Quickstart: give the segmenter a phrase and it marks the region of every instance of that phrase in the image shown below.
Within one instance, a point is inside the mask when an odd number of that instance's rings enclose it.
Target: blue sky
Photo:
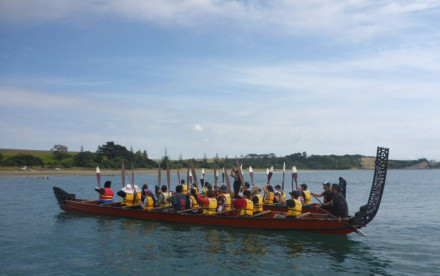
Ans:
[[[162,158],[166,147],[171,158],[187,158],[219,155],[232,157],[250,153],[273,153],[281,155],[305,151],[309,154],[352,154],[375,155],[376,146],[388,146],[392,159],[409,159],[424,158],[440,160],[440,55],[440,1],[252,1],[186,0],[142,1],[138,0],[92,1],[45,0],[31,1],[7,1],[0,1],[0,148],[38,149],[47,150],[57,143],[77,152],[82,145],[85,150],[95,151],[98,146],[110,141],[138,150],[146,150],[151,158]]]

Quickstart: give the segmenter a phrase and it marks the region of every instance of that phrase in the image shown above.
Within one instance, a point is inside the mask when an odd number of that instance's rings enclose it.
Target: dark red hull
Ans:
[[[263,206],[263,210],[271,210],[271,211],[283,213],[283,214],[287,212],[287,208],[286,206],[274,205],[264,204]],[[303,206],[302,211],[303,215],[305,213],[315,213],[324,214],[325,212],[318,208],[318,209],[314,207],[309,207]]]
[[[322,233],[329,234],[348,234],[354,231],[353,229],[329,217],[325,217],[321,214],[311,214],[302,218],[296,219],[286,219],[274,218],[275,212],[268,213],[260,217],[250,218],[229,215],[225,216],[212,216],[197,214],[183,213],[179,214],[170,212],[151,211],[129,208],[121,208],[118,203],[111,205],[97,205],[96,201],[70,200],[66,200],[64,204],[60,204],[61,209],[68,212],[84,213],[89,214],[118,216],[122,217],[151,220],[184,223],[234,227],[264,229],[291,230],[296,231]]]

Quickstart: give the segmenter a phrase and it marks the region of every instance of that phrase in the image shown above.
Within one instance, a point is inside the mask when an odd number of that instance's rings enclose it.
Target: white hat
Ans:
[[[134,185],[134,188],[136,192],[140,192],[139,187],[136,185]]]
[[[127,184],[123,189],[122,187],[122,191],[126,193],[131,194],[133,193],[133,189],[131,185],[129,184]]]

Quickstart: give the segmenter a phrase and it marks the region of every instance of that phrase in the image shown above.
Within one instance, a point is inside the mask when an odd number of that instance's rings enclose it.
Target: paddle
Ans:
[[[254,175],[252,167],[250,165],[249,170],[249,174],[251,179],[252,185],[253,187],[254,185]]]
[[[168,192],[170,191],[170,180],[171,182],[170,176],[170,172],[169,163],[167,160],[167,178]]]
[[[126,187],[125,186],[125,171],[124,160],[122,160],[121,170],[122,184],[122,188]]]
[[[214,178],[215,186],[217,186],[218,179],[218,175],[216,166],[215,159],[213,163],[214,167]]]
[[[235,157],[236,161],[236,163],[238,170],[239,177],[242,185],[241,185],[242,187],[243,192],[245,189],[245,185],[244,178],[242,172],[241,166],[237,158],[238,157]]]
[[[231,194],[231,187],[228,174],[225,173],[225,168],[223,168],[224,173],[223,174],[225,177],[227,188],[229,194]]]
[[[297,179],[298,175],[297,174],[297,170],[295,166],[293,166],[292,169],[292,193],[293,191],[293,181],[295,181],[297,189],[298,191]]]
[[[262,215],[265,214],[272,212],[271,210],[266,210],[268,211],[264,211],[251,216],[252,217],[257,217]]]
[[[158,186],[160,190],[161,187],[161,167],[159,163],[158,170]]]
[[[283,164],[283,173],[282,188],[283,193],[284,191],[285,177],[285,161]]]
[[[192,159],[190,163],[191,165],[191,170],[194,178],[194,182],[196,185],[196,189],[199,190],[198,188],[198,184],[196,172],[194,166],[192,162]]]
[[[187,209],[179,211],[176,212],[178,213],[184,213],[197,210],[201,209],[200,206],[199,208]]]
[[[270,181],[272,177],[274,169],[272,165],[268,173],[268,183],[266,184],[269,184],[270,187]]]
[[[179,169],[177,169],[177,173],[178,183],[177,185],[180,185],[180,180],[181,182],[180,177]],[[170,191],[169,190],[169,192],[170,192]]]
[[[135,182],[134,175],[134,166],[132,162],[132,177],[131,181],[134,188],[134,180]]]
[[[97,167],[96,170],[96,174],[98,186],[99,189],[100,187],[100,185],[101,175],[99,167]]]
[[[203,189],[204,185],[204,179],[205,171],[203,167],[202,170],[201,177],[200,180],[201,186]]]
[[[187,172],[187,190],[190,191],[189,187],[190,181],[190,169],[188,165]]]
[[[222,183],[225,183],[225,167],[223,167],[222,176]]]
[[[366,237],[368,236],[359,229],[350,224],[347,223],[341,220],[340,222],[347,226],[348,227],[352,229],[358,234],[362,236]],[[338,220],[338,218],[326,210],[322,208],[318,207],[319,209],[327,214],[333,218],[337,220]],[[317,197],[313,195],[321,204],[322,206],[322,203]]]

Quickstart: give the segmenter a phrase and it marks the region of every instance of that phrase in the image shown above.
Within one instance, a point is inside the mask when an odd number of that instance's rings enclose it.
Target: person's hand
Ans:
[[[342,222],[341,221],[341,219],[340,215],[337,219],[338,223]]]
[[[320,204],[316,205],[315,209],[316,207],[316,209],[320,209],[322,205],[318,205]]]

